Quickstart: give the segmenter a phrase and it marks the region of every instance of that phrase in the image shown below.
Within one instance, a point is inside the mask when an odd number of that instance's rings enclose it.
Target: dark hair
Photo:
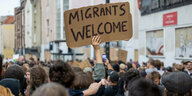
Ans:
[[[47,75],[45,71],[42,67],[38,66],[36,66],[30,69],[30,88],[32,92],[41,85],[45,83],[47,83]]]
[[[130,82],[131,82],[139,78],[140,78],[140,74],[138,70],[133,68],[131,69],[130,69],[125,73],[124,78],[125,87],[127,88]]]
[[[134,81],[130,84],[129,84],[128,88],[129,92],[129,95],[127,96],[162,96],[161,92],[158,86],[151,81],[152,80],[146,80],[145,78],[142,78],[138,79]]]
[[[149,63],[155,67],[156,67],[156,63],[155,60],[154,60],[151,58],[149,58],[148,63]]]
[[[74,86],[73,86],[75,90],[84,89],[84,88],[88,88],[90,84],[94,82],[94,80],[88,73],[82,72],[76,72],[78,73],[74,73],[76,74],[76,78],[74,84]]]
[[[62,85],[55,83],[51,82],[53,83],[48,83],[43,85],[36,90],[32,95],[33,96],[69,96],[68,92]]]
[[[173,72],[172,66],[171,68],[170,66],[165,69],[169,72]]]
[[[119,79],[119,76],[117,72],[115,71],[111,71],[109,75],[109,78],[112,83],[117,83]]]
[[[9,67],[8,68],[4,73],[4,78],[12,78],[16,79],[20,81],[20,89],[24,88],[23,87],[24,77],[24,73],[21,67],[15,64],[14,64]]]
[[[51,67],[49,71],[49,77],[52,82],[56,82],[60,84],[61,84],[67,88],[73,87],[72,86],[75,79],[75,74],[72,69],[71,66],[66,63],[65,63],[62,61],[56,61]]]
[[[111,64],[113,68],[116,72],[118,72],[120,71],[120,68],[118,64],[113,63]]]
[[[161,61],[159,60],[155,60],[155,66],[159,71],[161,67]]]
[[[128,70],[132,68],[132,64],[128,62],[127,64]]]

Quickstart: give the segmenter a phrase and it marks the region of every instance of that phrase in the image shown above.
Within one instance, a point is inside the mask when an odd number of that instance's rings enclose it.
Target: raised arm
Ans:
[[[96,63],[104,63],[102,61],[102,57],[100,51],[100,46],[101,40],[100,36],[94,36],[92,39],[92,46],[94,47],[96,58]]]
[[[96,58],[96,64],[94,68],[94,75],[93,76],[94,80],[98,80],[97,81],[105,78],[105,72],[106,74],[105,69],[102,59],[102,57],[100,51],[100,46],[101,40],[100,36],[94,36],[92,39],[92,46],[94,47]]]

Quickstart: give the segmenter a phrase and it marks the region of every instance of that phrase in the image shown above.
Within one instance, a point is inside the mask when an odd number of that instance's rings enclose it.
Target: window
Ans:
[[[50,4],[50,0],[47,0],[47,6],[51,5]]]
[[[49,36],[49,19],[47,19],[47,36]]]
[[[192,59],[192,25],[191,27],[177,28],[175,34],[175,57],[177,58],[188,59]]]
[[[152,31],[148,31],[146,34],[146,53],[147,51],[146,55],[149,56],[164,56],[164,35],[163,30],[156,30]]]

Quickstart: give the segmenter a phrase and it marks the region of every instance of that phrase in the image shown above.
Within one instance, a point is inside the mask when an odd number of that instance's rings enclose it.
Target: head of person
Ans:
[[[73,88],[77,90],[82,89],[87,89],[88,88],[90,84],[94,82],[94,80],[88,73],[82,72],[78,72],[74,74],[76,75],[76,76],[73,87],[75,87]]]
[[[117,84],[118,80],[119,80],[119,76],[117,72],[116,71],[112,71],[109,73],[108,80],[110,83]]]
[[[173,72],[172,66],[171,68],[170,66],[166,68],[166,72]]]
[[[19,80],[20,84],[20,89],[24,88],[23,87],[24,77],[24,72],[21,67],[15,64],[14,64],[9,67],[8,68],[4,73],[4,78],[13,78]]]
[[[48,80],[47,75],[45,71],[42,67],[38,66],[34,66],[34,67],[30,69],[30,92],[36,91],[34,90],[43,84],[46,83],[47,83]]]
[[[29,64],[23,64],[22,68],[24,72],[25,75],[27,71],[27,70],[31,69],[29,68]]]
[[[26,73],[26,78],[27,80],[26,81],[28,85],[30,81],[30,70],[27,70]]]
[[[182,72],[184,68],[183,69],[183,65],[179,64],[175,64],[175,68],[174,71],[181,71]]]
[[[159,72],[154,71],[152,72],[148,75],[148,78],[152,80],[155,84],[159,85],[160,84],[161,74],[160,76]]]
[[[33,96],[69,96],[69,94],[67,90],[61,85],[57,83],[48,83],[46,84],[45,84],[38,88],[37,89],[32,95]]]
[[[129,69],[124,75],[124,80],[125,88],[127,89],[128,86],[130,82],[131,82],[139,78],[140,78],[140,73],[137,69],[131,68],[133,69]]]
[[[116,72],[118,72],[120,71],[120,68],[118,64],[113,63],[111,64],[113,68]]]
[[[83,70],[79,67],[72,67],[72,69],[75,73],[78,72],[83,72]]]
[[[128,61],[127,66],[128,70],[132,68],[132,64],[129,62]]]
[[[2,86],[0,86],[1,91],[0,89],[0,95],[3,96],[14,96],[9,88],[6,88]]]
[[[128,91],[129,91],[127,95],[130,96],[162,96],[161,93],[161,92],[158,86],[155,84],[150,80],[148,80],[144,78],[139,78],[141,79],[138,79],[130,83],[128,87]]]
[[[183,72],[171,72],[169,73],[165,73],[162,77],[162,83],[165,87],[166,88],[166,92],[164,92],[168,95],[166,96],[191,96],[192,94],[191,95],[187,95],[191,93],[190,90],[191,92],[192,86],[192,78],[190,76]]]
[[[75,78],[75,74],[71,67],[71,66],[66,63],[65,63],[62,61],[56,61],[55,64],[52,65],[49,70],[49,77],[52,82],[56,82],[60,84],[61,84],[67,88],[71,88],[73,85]]]
[[[149,68],[153,67],[153,69],[156,65],[155,62],[156,61],[151,58],[150,57],[147,63],[147,67]]]
[[[192,71],[192,62],[188,62],[187,65],[187,69],[190,71]]]
[[[161,67],[161,61],[159,60],[155,60],[155,66],[159,71]]]
[[[184,70],[187,69],[187,65],[189,61],[183,60],[181,62],[182,66],[183,64]]]
[[[121,65],[120,63],[120,72],[125,72],[126,65],[122,63]]]

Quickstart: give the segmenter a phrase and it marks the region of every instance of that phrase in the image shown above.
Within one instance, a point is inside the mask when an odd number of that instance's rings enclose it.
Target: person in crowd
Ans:
[[[33,96],[69,96],[69,94],[67,90],[68,89],[66,89],[61,85],[56,83],[50,82],[52,83],[47,83],[38,88],[37,89],[32,95]]]
[[[148,78],[154,82],[155,84],[160,85],[161,74],[160,76],[159,72],[155,71],[151,72],[148,76]]]
[[[26,81],[27,85],[29,85],[30,79],[30,70],[31,69],[27,70],[26,75]]]
[[[5,72],[3,78],[4,76],[4,79],[0,81],[2,82],[1,85],[5,85],[3,86],[10,88],[13,93],[15,96],[19,96],[19,94],[24,94],[24,92],[22,92],[23,88],[24,80],[24,73],[21,67],[15,64],[14,64],[9,67],[8,68]]]
[[[73,89],[78,90],[82,90],[80,91],[88,89],[89,85],[94,82],[93,78],[91,78],[93,77],[88,74],[84,72],[77,72],[76,74],[75,72],[76,78],[76,80],[75,78]]]
[[[134,81],[129,84],[127,90],[128,90],[127,92],[127,96],[162,96],[161,92],[158,86],[151,81],[144,78],[140,78]]]
[[[118,86],[119,76],[117,72],[115,71],[111,71],[108,77],[108,81],[107,84],[108,82],[106,89],[105,87],[104,96],[116,96],[116,95],[118,91]]]
[[[159,89],[160,88],[162,96],[164,93],[164,88],[165,87],[161,86],[161,81],[160,83],[161,77],[161,76],[159,72],[155,71],[151,72],[147,78],[153,81],[154,84],[158,85]]]
[[[132,68],[133,68],[132,65],[133,64],[128,62],[127,65],[127,71]]]
[[[38,66],[34,66],[34,67],[30,69],[30,77],[29,90],[27,91],[31,92],[28,94],[32,94],[37,88],[43,84],[48,82],[48,77],[44,69],[41,67],[37,65]]]
[[[140,69],[145,71],[147,68],[147,63],[143,62],[142,63],[142,64],[140,68]]]
[[[162,77],[162,83],[165,87],[166,88],[165,92],[165,96],[192,96],[191,92],[192,86],[192,78],[188,75],[183,72],[168,72],[170,73],[165,73]]]
[[[174,69],[175,67],[174,71],[178,72],[177,71],[183,72],[184,70],[182,69],[184,69],[183,65],[179,64],[175,64],[175,65]]]
[[[169,66],[169,68],[168,66],[165,70],[165,73],[169,72],[173,72],[173,68]]]
[[[9,88],[6,88],[2,86],[0,86],[0,96],[14,96]]]
[[[10,78],[5,78],[0,81],[0,85],[4,86],[5,87],[10,89],[14,96],[18,96],[22,93],[20,91],[21,87],[20,89],[20,83],[18,79]],[[4,95],[3,94],[3,96],[4,96]]]
[[[151,58],[150,58],[147,64],[148,69],[145,70],[148,76],[151,72],[156,71],[158,71],[156,67],[154,66],[156,66],[155,61],[156,60],[154,60]]]
[[[125,88],[127,88],[129,83],[141,77],[140,74],[140,73],[137,69],[131,68],[133,69],[128,70],[128,72],[126,72],[124,76]]]
[[[192,62],[188,62],[187,65],[188,72],[187,70],[188,74],[188,76],[189,74],[192,79]]]
[[[126,65],[122,63],[121,65],[120,63],[120,72],[126,73],[125,72]]]
[[[161,69],[162,65],[162,62],[159,60],[155,60],[155,67],[156,67],[158,72],[159,72],[160,75],[163,75],[164,71]]]
[[[96,93],[98,89],[101,85],[101,83],[92,83],[89,87],[89,88],[83,91],[75,90],[73,89],[75,78],[75,74],[70,65],[68,65],[68,64],[61,61],[57,61],[57,63],[56,61],[54,65],[53,63],[53,67],[52,65],[49,71],[49,77],[51,82],[55,82],[60,84],[67,88],[69,92],[70,96],[74,96],[73,94],[75,94],[75,96],[83,96],[83,95],[86,96],[92,95]]]
[[[187,74],[187,66],[188,62],[189,62],[191,61],[182,60],[181,62],[181,66],[182,64],[184,69],[183,69]]]

